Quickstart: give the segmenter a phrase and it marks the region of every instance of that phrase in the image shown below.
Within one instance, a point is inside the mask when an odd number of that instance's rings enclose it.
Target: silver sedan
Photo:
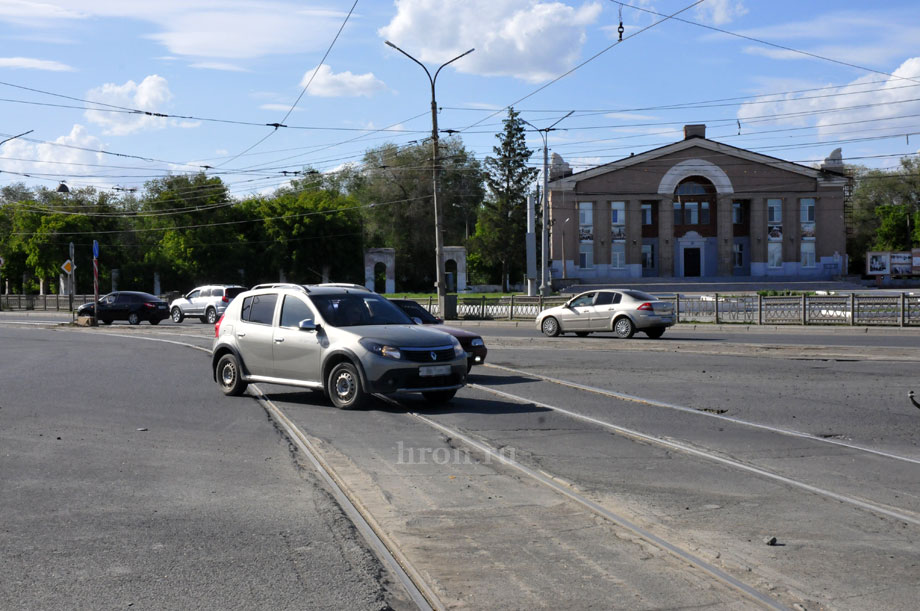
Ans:
[[[674,305],[648,294],[634,289],[603,289],[579,294],[561,306],[546,309],[539,314],[536,320],[537,328],[548,336],[553,337],[563,333],[573,332],[579,336],[585,336],[592,332],[613,332],[620,338],[631,338],[638,329],[652,339],[660,338],[668,327],[674,324]]]

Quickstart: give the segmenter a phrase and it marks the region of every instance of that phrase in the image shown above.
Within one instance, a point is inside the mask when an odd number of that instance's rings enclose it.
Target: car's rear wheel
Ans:
[[[215,324],[217,321],[217,314],[215,308],[207,308],[206,315],[205,319],[208,324]]]
[[[544,334],[549,337],[554,337],[559,335],[560,331],[559,325],[557,320],[553,317],[549,316],[542,321],[541,325],[541,329]]]
[[[223,393],[229,396],[240,396],[246,389],[249,384],[242,379],[240,368],[238,361],[234,355],[229,353],[222,356],[218,361],[216,368],[216,378]]]
[[[446,403],[453,399],[457,391],[453,390],[436,391],[424,392],[422,393],[425,399],[431,403],[438,404]]]
[[[666,329],[660,327],[658,328],[651,328],[644,331],[647,336],[652,339],[658,339],[662,337]]]
[[[615,321],[613,329],[614,333],[620,338],[627,339],[631,338],[635,332],[635,326],[631,320],[628,317],[624,316]]]
[[[351,362],[343,362],[334,366],[327,379],[327,387],[330,398],[334,406],[340,409],[357,409],[364,405],[368,396],[362,388],[357,370]]]
[[[589,334],[589,332],[585,331],[580,331],[575,333],[575,335],[579,337],[587,337]]]
[[[140,322],[140,317],[138,313],[136,312],[131,312],[128,316],[128,320],[129,324],[134,325],[138,325]]]
[[[171,317],[174,323],[181,323],[184,319],[184,315],[179,307],[173,307],[171,311]]]

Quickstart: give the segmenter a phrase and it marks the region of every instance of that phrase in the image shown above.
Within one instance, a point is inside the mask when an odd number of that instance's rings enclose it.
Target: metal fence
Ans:
[[[7,311],[70,311],[69,295],[30,295],[2,294],[0,298],[0,310]],[[74,294],[73,307],[77,308],[81,304],[94,301],[94,294]]]
[[[674,304],[678,323],[701,323],[767,325],[861,325],[920,326],[920,296],[902,293],[891,295],[812,295],[790,296],[722,295],[717,293],[704,295],[668,295],[659,297]],[[569,297],[468,297],[458,296],[456,306],[457,317],[466,320],[533,320],[544,309],[564,304]],[[0,295],[0,310],[40,310],[69,311],[68,295]],[[418,301],[432,313],[439,316],[437,300],[432,297]],[[74,307],[93,300],[93,294],[74,295]]]
[[[723,295],[717,294],[703,295],[670,295],[658,297],[674,304],[678,322],[685,323],[741,324],[756,325],[863,325],[920,326],[920,297],[903,293],[892,295],[812,295],[790,296]],[[533,320],[544,309],[566,303],[567,297],[537,297],[514,296],[500,297],[457,298],[456,313],[460,320]],[[419,301],[435,315],[439,315],[437,300],[433,297]]]

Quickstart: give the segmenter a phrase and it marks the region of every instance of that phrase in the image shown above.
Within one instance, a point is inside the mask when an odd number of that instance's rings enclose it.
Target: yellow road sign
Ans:
[[[68,259],[61,267],[67,274],[71,274],[73,271],[75,267],[72,262],[72,261]]]

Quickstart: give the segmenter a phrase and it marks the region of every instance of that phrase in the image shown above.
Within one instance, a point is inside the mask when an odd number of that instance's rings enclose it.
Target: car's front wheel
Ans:
[[[140,322],[140,317],[138,313],[136,312],[131,312],[128,316],[128,320],[129,324],[134,325],[138,325]]]
[[[557,320],[553,317],[549,316],[542,321],[541,325],[541,329],[544,334],[549,337],[554,337],[559,335],[560,331],[559,325]]]
[[[216,378],[223,393],[229,396],[238,396],[244,393],[248,385],[242,378],[240,368],[238,361],[234,355],[229,353],[222,356],[218,361],[216,368]]]
[[[624,316],[614,321],[613,331],[619,338],[627,339],[631,338],[635,332],[635,326],[631,320],[628,317]]]
[[[206,312],[206,322],[209,324],[215,324],[217,321],[217,315],[216,310],[212,308],[208,308]]]
[[[422,393],[425,399],[431,403],[438,404],[442,404],[451,401],[458,390],[454,389],[452,390],[434,391],[424,392]]]
[[[658,339],[662,337],[666,329],[662,327],[656,328],[650,328],[644,331],[647,336],[652,339]]]
[[[327,387],[330,398],[334,406],[340,409],[357,409],[364,405],[367,395],[362,388],[357,370],[351,362],[342,362],[333,367],[327,379]]]
[[[171,314],[172,321],[176,323],[181,323],[184,319],[184,315],[179,307],[172,307]]]

